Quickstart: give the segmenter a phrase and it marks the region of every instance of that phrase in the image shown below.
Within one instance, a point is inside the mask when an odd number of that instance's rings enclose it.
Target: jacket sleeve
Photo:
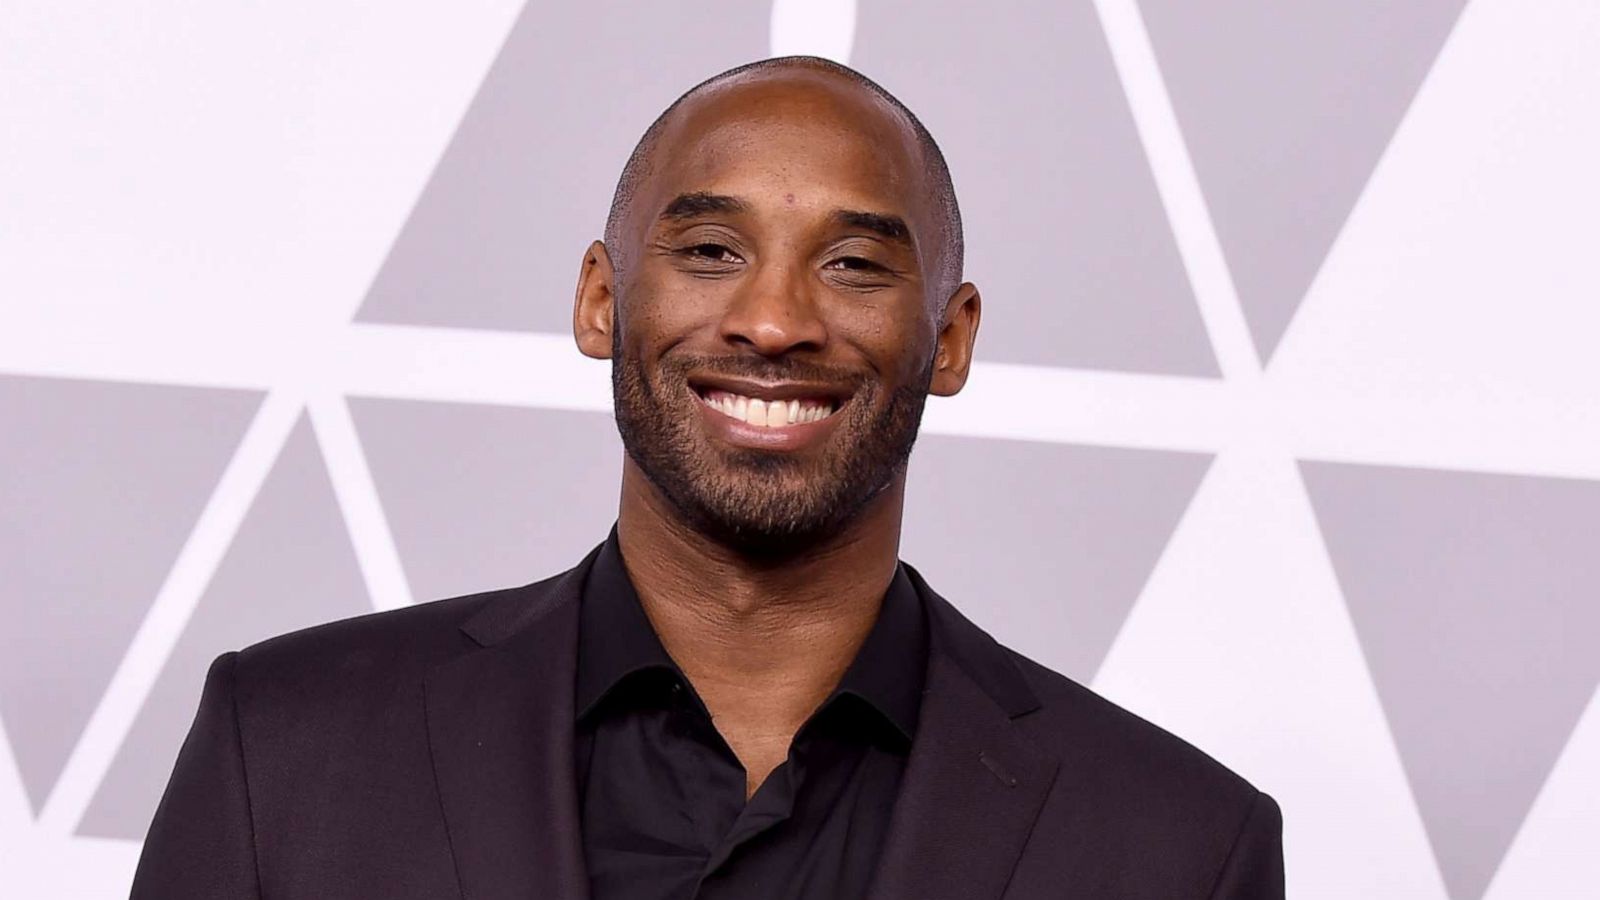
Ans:
[[[234,693],[235,652],[217,657],[207,674],[201,702],[147,836],[131,889],[131,900],[259,900],[260,894],[252,821]]]
[[[1242,827],[1230,851],[1211,895],[1211,900],[1282,900],[1285,896],[1285,880],[1282,850],[1282,818],[1279,806],[1268,794],[1258,792]]]

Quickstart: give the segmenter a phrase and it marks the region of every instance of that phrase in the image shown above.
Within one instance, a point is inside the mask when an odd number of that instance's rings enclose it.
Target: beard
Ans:
[[[627,354],[614,330],[612,381],[616,419],[622,442],[631,459],[690,527],[718,542],[750,555],[787,556],[815,546],[840,532],[904,471],[917,434],[933,372],[932,357],[915,382],[889,391],[861,375],[796,360],[682,355],[664,359],[651,379],[638,359]],[[832,414],[843,417],[822,445],[802,453],[726,447],[712,444],[699,423],[701,400],[687,384],[691,370],[766,381],[801,380],[852,386],[851,399]]]

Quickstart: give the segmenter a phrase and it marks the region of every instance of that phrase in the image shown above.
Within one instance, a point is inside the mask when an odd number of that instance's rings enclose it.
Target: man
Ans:
[[[897,560],[906,465],[927,395],[959,392],[969,369],[981,306],[977,289],[962,280],[961,223],[948,171],[933,139],[899,102],[852,70],[812,58],[789,58],[738,68],[689,91],[648,130],[623,172],[604,237],[583,256],[573,324],[580,351],[612,362],[616,416],[626,450],[617,527],[577,568],[544,582],[325,625],[221,656],[211,668],[199,712],[151,830],[133,892],[135,898],[794,898],[1281,898],[1280,812],[1272,800],[1192,747],[995,643]]]

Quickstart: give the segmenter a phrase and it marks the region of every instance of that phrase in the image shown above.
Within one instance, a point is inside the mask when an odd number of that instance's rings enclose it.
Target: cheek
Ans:
[[[912,382],[921,376],[936,348],[936,330],[927,316],[886,305],[857,309],[848,319],[848,324],[838,331],[885,381],[898,385]]]
[[[703,285],[673,279],[665,283],[641,284],[629,291],[623,302],[624,313],[622,330],[627,333],[625,340],[637,345],[664,348],[680,343],[706,331],[714,331],[724,304],[722,295],[727,289],[717,282]]]

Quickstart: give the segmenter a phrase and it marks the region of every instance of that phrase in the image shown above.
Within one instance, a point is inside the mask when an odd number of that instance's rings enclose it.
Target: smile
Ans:
[[[697,392],[703,404],[729,418],[758,428],[781,428],[794,425],[818,422],[831,416],[839,408],[835,400],[825,397],[805,397],[766,400],[717,389]]]

